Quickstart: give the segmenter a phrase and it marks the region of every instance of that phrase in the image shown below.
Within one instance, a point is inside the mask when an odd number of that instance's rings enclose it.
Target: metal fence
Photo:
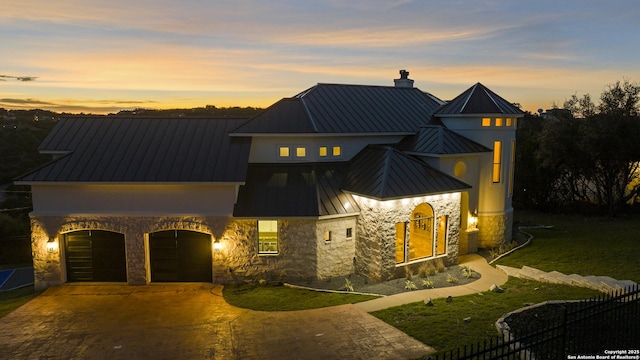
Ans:
[[[640,342],[640,286],[636,285],[626,289],[578,302],[568,302],[556,307],[548,314],[552,321],[534,321],[528,326],[504,332],[502,337],[497,336],[480,343],[437,355],[434,360],[463,359],[491,359],[548,360],[578,358],[582,355],[589,357],[599,355],[605,356],[612,351],[625,351],[626,355],[639,356]]]

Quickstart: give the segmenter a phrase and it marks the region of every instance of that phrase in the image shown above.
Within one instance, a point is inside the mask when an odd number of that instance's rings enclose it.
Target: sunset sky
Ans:
[[[267,106],[284,97],[290,97],[318,83],[392,85],[400,69],[407,69],[416,86],[447,101],[479,81],[529,112],[561,104],[573,94],[589,93],[597,99],[607,84],[626,79],[640,82],[640,1],[551,0],[522,1],[512,0],[423,0],[126,0],[3,0],[0,15],[0,107],[8,109],[42,108],[56,111],[98,113],[116,112],[122,109],[214,106]],[[33,81],[24,81],[15,77],[36,77]]]

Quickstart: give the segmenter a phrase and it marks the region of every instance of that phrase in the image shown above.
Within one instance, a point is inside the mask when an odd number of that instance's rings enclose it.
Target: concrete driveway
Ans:
[[[347,305],[315,310],[284,312],[259,312],[236,308],[226,304],[221,296],[221,287],[208,284],[169,284],[142,286],[110,285],[67,285],[50,288],[44,293],[0,320],[0,358],[5,359],[404,359],[419,358],[434,350],[352,305]]]

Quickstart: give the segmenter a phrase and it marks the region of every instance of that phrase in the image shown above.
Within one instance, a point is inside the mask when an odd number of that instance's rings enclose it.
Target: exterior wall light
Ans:
[[[49,239],[47,243],[46,244],[46,248],[48,253],[56,253],[58,250],[58,243],[53,239]]]
[[[213,249],[216,251],[220,251],[222,248],[222,244],[217,240],[215,240],[213,244]]]

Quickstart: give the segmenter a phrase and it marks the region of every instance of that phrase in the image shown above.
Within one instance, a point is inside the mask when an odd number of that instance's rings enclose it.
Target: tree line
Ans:
[[[514,206],[518,208],[528,208],[545,211],[565,211],[613,216],[640,204],[640,84],[625,80],[608,85],[602,93],[597,105],[589,94],[571,96],[563,105],[562,109],[555,107],[545,113],[535,114],[527,113],[518,126],[515,179]]]

